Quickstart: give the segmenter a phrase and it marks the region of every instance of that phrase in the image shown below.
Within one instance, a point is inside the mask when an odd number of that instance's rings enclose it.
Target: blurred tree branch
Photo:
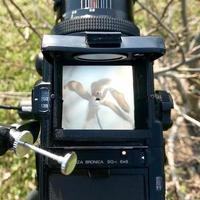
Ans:
[[[26,39],[23,33],[17,25],[16,20],[15,22],[15,18],[12,13],[10,9],[9,8],[8,3],[7,5],[7,0],[2,0],[3,4],[5,7],[10,17],[13,24],[18,32],[22,37],[25,41]]]
[[[27,24],[26,28],[28,26],[39,38],[40,39],[41,39],[41,35],[40,34],[36,29],[31,23],[30,21],[25,15],[22,10],[13,0],[9,0],[9,1],[15,8],[20,14],[23,19],[24,19]],[[15,17],[13,13],[9,7],[8,2],[7,0],[2,0],[3,4],[5,7],[10,17],[12,22],[16,29],[23,38],[25,40],[27,40],[26,36],[24,34],[21,30],[19,26],[17,25]]]
[[[29,26],[29,27],[41,40],[41,36],[37,30],[33,27],[31,23],[20,8],[13,0],[9,0],[11,3],[18,11],[21,15],[24,20],[26,21]]]
[[[167,145],[168,149],[167,153],[167,157],[170,168],[172,179],[173,183],[175,187],[176,194],[179,200],[185,200],[184,194],[181,191],[181,187],[180,185],[178,176],[176,171],[175,158],[175,153],[176,149],[175,144],[175,140],[177,139],[178,135],[178,130],[180,126],[181,122],[182,124],[183,119],[182,117],[178,117],[174,123],[174,126],[171,128],[169,137],[167,141]]]
[[[187,0],[181,0],[181,12],[183,27],[183,31],[185,39],[185,43],[186,49],[187,51],[189,47],[189,31],[188,24],[187,9]]]
[[[169,71],[177,70],[178,68],[184,65],[189,65],[191,63],[200,59],[200,54],[198,55],[196,55],[189,58],[187,58],[183,61],[178,63],[176,63],[170,67],[170,66],[159,70],[155,72],[155,76],[159,76],[164,74],[165,73]]]
[[[168,33],[171,38],[176,44],[179,48],[179,49],[181,52],[182,58],[182,62],[185,62],[185,54],[184,50],[180,44],[179,40],[177,36],[174,32],[172,32],[170,28],[162,22],[160,17],[146,6],[139,1],[136,2],[140,5],[141,9],[142,8],[152,16],[164,30]]]

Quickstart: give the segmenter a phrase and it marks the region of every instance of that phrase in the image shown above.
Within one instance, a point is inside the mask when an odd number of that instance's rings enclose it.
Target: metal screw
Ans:
[[[122,155],[124,156],[128,154],[127,153],[126,151],[122,151]]]

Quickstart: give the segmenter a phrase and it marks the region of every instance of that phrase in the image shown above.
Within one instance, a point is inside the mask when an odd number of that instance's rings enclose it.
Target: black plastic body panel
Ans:
[[[77,175],[78,176],[65,177],[55,174],[51,175],[49,178],[49,183],[50,193],[49,191],[50,200],[55,200],[56,198],[60,200],[65,200],[66,198],[75,200],[79,200],[81,195],[83,199],[92,200],[105,200],[116,199],[114,200],[130,199],[131,196],[135,200],[141,200],[148,199],[148,188],[145,180],[148,176],[146,170],[123,171],[111,170],[108,177],[93,177]],[[67,190],[65,189],[67,184]],[[125,185],[127,187],[121,187]],[[60,187],[56,186],[60,185]]]
[[[86,36],[72,36],[66,35],[68,36],[54,35],[45,35],[42,42],[42,51],[45,57],[48,61],[53,62],[53,58],[58,57],[59,55],[61,63],[67,62],[71,62],[83,65],[83,61],[78,61],[74,60],[74,56],[79,54],[90,53],[119,53],[128,55],[127,61],[130,63],[135,57],[139,56],[144,55],[149,58],[149,60],[153,61],[161,56],[165,53],[165,47],[163,41],[160,37],[152,37],[148,36],[144,37],[140,36],[122,37],[121,47],[115,48],[92,48],[88,47],[87,43]],[[118,61],[114,63],[122,64]],[[94,62],[91,64],[95,64]]]

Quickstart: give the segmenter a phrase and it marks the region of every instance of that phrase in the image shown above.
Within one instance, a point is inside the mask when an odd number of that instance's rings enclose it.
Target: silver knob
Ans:
[[[33,144],[33,138],[32,134],[28,131],[23,131],[21,132],[14,129],[11,129],[10,132],[11,137],[14,139],[13,148],[16,154],[21,157],[22,156],[23,156],[28,153],[29,149],[25,148],[25,147],[19,144],[19,141],[31,144]]]
[[[71,174],[74,170],[75,167],[77,163],[77,154],[74,152],[73,152],[66,154],[63,158],[62,156],[61,166],[61,170],[62,174],[67,175]]]

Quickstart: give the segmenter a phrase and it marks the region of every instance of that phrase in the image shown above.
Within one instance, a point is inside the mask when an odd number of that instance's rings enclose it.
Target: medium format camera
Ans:
[[[43,56],[38,58],[36,67],[43,79],[36,83],[32,92],[32,106],[31,110],[32,116],[39,121],[41,126],[40,137],[40,147],[47,153],[52,155],[43,156],[38,153],[37,160],[37,172],[39,200],[143,200],[165,200],[164,149],[163,130],[167,130],[172,124],[170,114],[173,104],[170,94],[164,91],[154,91],[153,62],[165,53],[164,41],[159,37],[141,36],[138,28],[134,23],[134,15],[133,6],[136,0],[54,0],[54,8],[57,14],[57,23],[54,27],[51,34],[43,37],[41,49]],[[69,159],[57,163],[51,159],[54,155],[58,155],[62,158],[71,155],[72,164],[66,169],[68,173],[61,173],[59,163],[63,166]],[[18,145],[28,145],[26,139],[23,144]]]

